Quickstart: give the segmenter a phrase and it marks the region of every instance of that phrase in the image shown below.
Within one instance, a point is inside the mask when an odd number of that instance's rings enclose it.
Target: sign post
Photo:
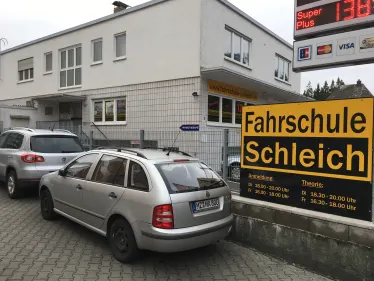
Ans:
[[[260,200],[368,221],[372,221],[373,167],[373,124],[374,98],[268,105],[250,106],[243,107],[240,196]]]

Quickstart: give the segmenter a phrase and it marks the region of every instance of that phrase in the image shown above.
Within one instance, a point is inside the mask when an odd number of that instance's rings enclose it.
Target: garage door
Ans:
[[[11,118],[11,126],[12,128],[17,127],[29,127],[29,119],[21,118]]]

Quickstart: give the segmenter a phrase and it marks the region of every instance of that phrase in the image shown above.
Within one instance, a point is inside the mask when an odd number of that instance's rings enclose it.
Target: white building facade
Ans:
[[[105,139],[137,139],[136,131],[143,130],[156,134],[152,138],[162,142],[165,132],[177,132],[182,124],[198,124],[201,131],[217,131],[225,128],[240,129],[241,107],[245,105],[306,100],[298,94],[300,87],[300,75],[292,72],[292,46],[225,0],[155,0],[150,2],[112,14],[103,18],[3,51],[0,57],[0,112],[4,128],[17,125],[34,127],[53,126],[80,126],[87,136],[91,131]],[[188,151],[198,153],[207,136],[191,136]],[[12,112],[15,105],[18,113],[13,116],[1,112]]]

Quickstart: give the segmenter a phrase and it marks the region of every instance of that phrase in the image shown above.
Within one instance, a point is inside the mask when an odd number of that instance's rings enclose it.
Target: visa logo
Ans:
[[[346,43],[348,44],[343,44],[339,45],[340,50],[346,49],[344,50],[348,49],[355,48],[355,47],[354,43]]]

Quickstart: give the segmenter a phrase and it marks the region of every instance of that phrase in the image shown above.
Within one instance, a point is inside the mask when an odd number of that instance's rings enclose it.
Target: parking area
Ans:
[[[322,277],[251,250],[226,241],[202,249],[176,254],[161,254],[149,252],[143,253],[142,259],[132,264],[122,264],[113,259],[104,238],[64,218],[51,222],[44,221],[40,214],[39,202],[37,196],[33,195],[17,200],[10,200],[7,196],[5,188],[0,187],[0,281],[7,280],[102,280],[191,280],[195,281],[224,280],[329,280]]]

